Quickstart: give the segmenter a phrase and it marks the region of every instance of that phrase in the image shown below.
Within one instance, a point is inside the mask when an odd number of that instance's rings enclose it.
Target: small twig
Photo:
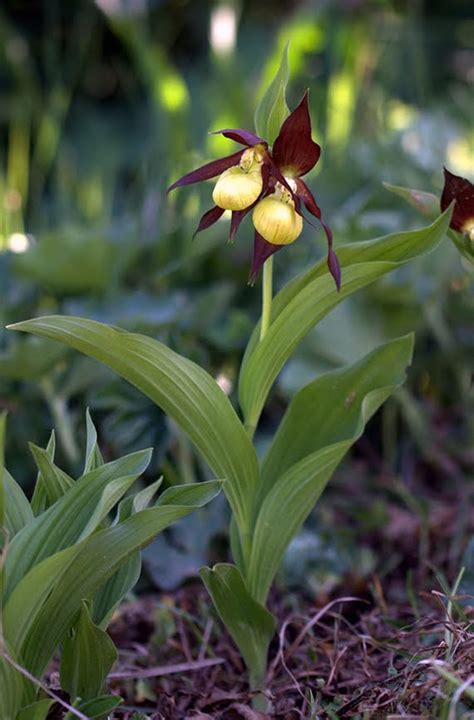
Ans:
[[[330,674],[326,683],[326,687],[330,687],[336,673],[337,667],[338,664],[340,660],[348,650],[348,646],[345,646],[337,655],[335,660],[331,667]]]
[[[213,621],[211,617],[207,621],[204,631],[201,644],[199,650],[197,660],[199,662],[203,661],[206,653],[209,641],[213,626]]]
[[[161,666],[137,671],[120,672],[110,673],[108,676],[109,679],[113,680],[124,679],[122,680],[133,679],[139,679],[163,676],[178,673],[195,671],[216,665],[226,662],[223,658],[211,658],[198,661],[194,661],[165,666]]]
[[[453,602],[456,596],[457,592],[465,571],[465,566],[461,567],[461,568],[452,588],[452,592],[449,596],[446,611],[447,619],[452,622],[453,620],[452,616],[453,612]],[[445,635],[445,640],[447,648],[446,651],[446,660],[449,660],[451,656],[451,652],[454,639],[454,634],[450,629],[446,628]]]
[[[193,662],[193,658],[191,650],[189,643],[182,620],[180,619],[178,623],[178,630],[184,654],[188,662],[189,663]]]

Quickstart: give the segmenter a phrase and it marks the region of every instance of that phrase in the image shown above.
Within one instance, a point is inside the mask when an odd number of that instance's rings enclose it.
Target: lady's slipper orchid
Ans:
[[[252,205],[258,199],[261,194],[263,186],[262,172],[263,156],[258,147],[245,150],[240,159],[239,165],[231,167],[221,174],[215,186],[213,193],[213,199],[216,205],[224,210],[241,211]]]
[[[278,182],[275,191],[258,202],[253,210],[252,217],[253,223],[257,233],[269,243],[278,246],[290,244],[295,241],[301,233],[303,225],[302,216],[296,212],[294,202],[289,192],[283,187]]]
[[[308,107],[308,92],[284,122],[271,150],[265,140],[248,131],[240,129],[224,129],[216,132],[243,145],[246,149],[205,165],[184,176],[170,186],[168,192],[173,189],[219,176],[213,192],[214,206],[202,216],[195,234],[209,227],[219,219],[225,210],[232,210],[229,240],[233,239],[241,221],[253,209],[252,217],[255,228],[254,250],[251,273],[251,283],[255,280],[264,262],[274,253],[283,247],[295,241],[302,231],[303,221],[301,203],[321,223],[326,235],[328,247],[328,266],[339,290],[341,278],[339,263],[333,248],[332,232],[322,219],[322,215],[314,197],[301,177],[314,167],[320,157],[321,147],[311,139],[311,122]]]
[[[445,182],[440,204],[442,212],[450,205],[453,200],[455,201],[450,227],[459,232],[467,234],[470,240],[474,242],[474,186],[469,180],[453,174],[444,167],[444,172]]]

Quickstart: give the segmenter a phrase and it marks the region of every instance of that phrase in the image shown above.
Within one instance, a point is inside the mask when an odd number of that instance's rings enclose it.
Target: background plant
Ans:
[[[0,494],[0,523],[2,534],[0,577],[0,676],[2,680],[0,711],[4,720],[43,720],[59,696],[46,690],[40,679],[61,645],[60,686],[69,696],[72,705],[61,701],[73,716],[88,718],[105,717],[122,701],[119,697],[106,694],[106,678],[117,657],[115,646],[105,630],[116,607],[135,584],[140,574],[140,549],[171,523],[211,500],[219,491],[219,481],[169,488],[155,500],[162,478],[132,495],[130,489],[149,464],[151,450],[143,450],[109,463],[103,461],[93,423],[87,415],[87,440],[83,472],[75,481],[54,463],[56,439],[53,431],[46,450],[32,444],[30,448],[38,470],[33,497],[29,502],[18,484],[1,463]],[[3,458],[5,418],[2,414],[0,425],[0,454]]]

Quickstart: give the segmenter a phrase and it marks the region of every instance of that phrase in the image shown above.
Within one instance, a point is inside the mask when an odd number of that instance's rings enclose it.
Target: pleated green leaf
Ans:
[[[202,491],[201,487],[202,483],[190,483],[185,485],[169,487],[160,495],[156,504],[159,505],[166,505],[195,506],[196,501],[201,497]],[[219,481],[225,489],[225,480],[219,480]]]
[[[265,607],[257,602],[249,593],[239,569],[233,564],[217,564],[212,569],[205,567],[200,570],[200,575],[211,597],[219,615],[240,651],[249,671],[251,687],[258,688],[264,681],[266,667],[268,648],[275,629],[275,620]]]
[[[16,716],[15,720],[46,720],[48,714],[51,707],[56,701],[52,699],[46,698],[33,703],[23,708]]]
[[[5,597],[7,598],[21,579],[32,567],[51,555],[78,541],[87,526],[91,533],[111,508],[110,502],[102,501],[105,492],[108,499],[118,484],[121,491],[115,498],[116,502],[145,470],[151,457],[150,449],[134,453],[107,464],[83,476],[75,482],[72,488],[47,510],[38,516],[19,532],[11,542],[5,564]],[[95,522],[94,527],[89,523],[93,515]],[[95,512],[98,506],[101,512]]]
[[[26,668],[37,677],[42,675],[62,639],[77,615],[82,600],[91,600],[93,596],[131,555],[148,543],[160,532],[178,519],[187,515],[195,508],[203,506],[217,495],[221,487],[219,480],[199,483],[200,495],[195,498],[195,504],[186,506],[165,505],[141,511],[116,526],[98,531],[81,542],[47,558],[32,568],[15,587],[4,609],[4,634],[11,645],[17,649]]]
[[[280,128],[286,118],[289,114],[289,110],[286,102],[286,89],[289,78],[288,47],[288,43],[284,49],[279,67],[275,76],[259,103],[255,112],[254,121],[257,134],[271,145],[272,145],[279,133]]]
[[[239,389],[240,402],[247,425],[251,430],[255,428],[272,384],[297,345],[316,324],[349,295],[408,262],[434,249],[444,236],[449,225],[451,211],[447,210],[432,225],[417,231],[394,234],[371,241],[352,244],[338,248],[338,254],[342,269],[342,289],[337,292],[324,260],[288,284],[276,297],[272,306],[272,323],[263,341],[259,342],[259,326],[255,329],[246,351],[240,374]]]
[[[29,447],[34,459],[42,479],[43,486],[47,496],[48,506],[53,504],[67,492],[74,484],[74,480],[54,463],[48,451],[29,442]]]
[[[218,477],[226,477],[225,491],[242,530],[250,525],[251,505],[257,485],[258,469],[255,451],[249,438],[225,394],[210,375],[194,363],[176,353],[157,341],[142,335],[121,331],[96,322],[80,318],[56,316],[51,316],[27,321],[9,327],[60,341],[102,362],[141,390],[177,422],[180,427],[189,435]]]
[[[62,642],[60,673],[61,688],[70,694],[71,699],[79,697],[83,700],[91,700],[99,696],[103,693],[106,678],[118,656],[115,646],[109,635],[92,621],[87,603],[82,601],[79,617],[72,628],[68,632]]]
[[[38,472],[31,502],[31,506],[34,516],[41,514],[51,503],[49,502],[48,497],[41,472]],[[55,431],[52,429],[49,440],[46,447],[46,451],[51,461],[53,462],[55,457],[56,443]]]
[[[14,479],[5,468],[1,468],[0,471],[3,469],[3,490],[5,498],[5,513],[4,524],[8,531],[10,542],[20,530],[31,522],[34,518],[30,505],[21,487]]]
[[[407,366],[411,360],[413,345],[413,335],[408,335],[380,346],[354,365],[324,374],[297,393],[292,401],[263,463],[262,472],[262,488],[247,577],[248,590],[256,600],[263,603],[287,546],[310,512],[338,464],[352,444],[361,436],[368,420],[397,386],[403,383]]]
[[[140,576],[142,564],[140,551],[136,551],[127,558],[116,571],[98,591],[94,595],[92,606],[92,613],[94,622],[102,628],[106,628],[114,611],[126,595],[130,592],[137,582]]]
[[[0,718],[14,719],[22,705],[26,683],[23,677],[8,661],[1,653],[0,655]],[[5,645],[2,637],[1,641],[2,645],[2,652],[7,653],[9,657],[12,657],[12,652],[8,644]]]
[[[98,444],[97,431],[90,415],[89,408],[86,411],[86,427],[87,431],[86,438],[86,450],[85,459],[84,474],[97,468],[104,464],[104,461],[100,450]]]
[[[99,718],[103,720],[108,717],[112,711],[120,705],[124,701],[120,697],[113,695],[104,695],[94,699],[81,702],[76,704],[76,709],[92,720]],[[77,720],[77,717],[72,712],[68,712],[64,717],[64,720]]]
[[[110,617],[119,603],[134,586],[139,579],[141,568],[141,556],[139,550],[129,557],[98,591],[94,596],[92,607],[92,614],[94,622],[103,628],[107,627]],[[147,508],[161,485],[163,477],[143,489],[139,492],[122,500],[120,504],[116,522],[122,521],[136,513]]]

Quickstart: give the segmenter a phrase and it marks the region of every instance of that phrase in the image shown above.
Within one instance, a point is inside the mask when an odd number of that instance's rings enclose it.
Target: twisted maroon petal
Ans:
[[[249,279],[249,284],[253,286],[263,265],[268,258],[273,254],[284,247],[284,245],[276,245],[268,242],[255,230],[253,257],[251,271]]]
[[[272,190],[276,182],[280,182],[290,193],[295,204],[295,209],[298,214],[301,214],[300,209],[300,200],[298,196],[294,191],[271,157],[268,154],[267,157],[264,161],[264,166],[267,165],[269,174],[268,185],[268,190],[274,191]]]
[[[201,218],[198,227],[193,235],[193,240],[199,232],[207,229],[213,225],[220,218],[225,210],[217,206],[215,206],[207,211]]]
[[[298,177],[305,174],[314,167],[320,157],[321,147],[311,139],[311,123],[308,106],[308,92],[306,92],[299,105],[288,117],[283,124],[273,146],[273,158],[276,164],[286,175],[290,174]]]
[[[450,224],[451,228],[456,230],[462,232],[466,223],[470,221],[474,222],[474,186],[470,181],[462,177],[454,175],[448,169],[444,168],[445,183],[440,203],[442,212],[455,200],[455,204]]]
[[[216,134],[220,134],[239,143],[250,147],[259,144],[263,144],[267,148],[267,143],[263,139],[251,132],[244,129],[236,128],[237,129],[225,128],[225,129],[214,131],[210,133],[211,135]]]
[[[237,211],[232,211],[231,218],[230,229],[229,233],[228,242],[233,242],[236,234],[240,225],[242,221],[250,211],[252,209],[253,205],[243,210]]]
[[[167,193],[178,187],[184,186],[199,182],[215,177],[231,167],[238,164],[242,155],[245,150],[241,150],[233,154],[211,162],[185,175],[175,182],[167,189]]]
[[[326,234],[328,251],[327,262],[329,271],[334,279],[337,289],[340,290],[341,282],[341,271],[338,259],[333,247],[333,237],[332,232],[328,225],[323,221],[321,211],[313,195],[303,180],[299,178],[295,180],[297,188],[296,192],[303,202],[306,208],[312,215],[318,219]]]

